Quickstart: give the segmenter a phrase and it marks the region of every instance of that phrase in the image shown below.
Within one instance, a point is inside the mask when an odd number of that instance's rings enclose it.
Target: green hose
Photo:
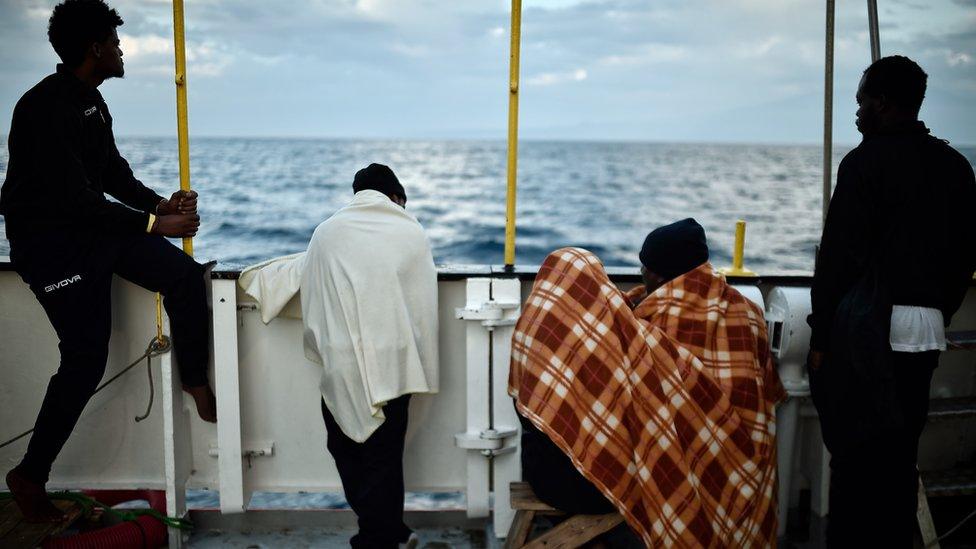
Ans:
[[[169,527],[185,530],[191,530],[193,526],[192,522],[187,519],[168,517],[153,509],[141,509],[121,510],[115,509],[83,494],[68,492],[53,492],[47,494],[51,499],[72,501],[82,506],[86,514],[90,513],[92,509],[97,508],[102,509],[105,513],[123,521],[133,521],[142,516],[151,516]],[[13,499],[12,493],[7,492],[0,492],[0,502]]]

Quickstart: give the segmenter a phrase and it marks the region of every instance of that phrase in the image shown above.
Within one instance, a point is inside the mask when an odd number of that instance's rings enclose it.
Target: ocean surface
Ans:
[[[714,265],[730,265],[736,219],[748,221],[745,267],[761,274],[810,274],[821,223],[821,147],[811,146],[526,141],[520,143],[516,264],[539,265],[549,251],[566,246],[581,246],[594,252],[609,266],[634,266],[645,235],[654,227],[692,216],[705,227]],[[191,174],[193,186],[200,194],[202,226],[195,241],[196,257],[238,266],[304,250],[315,227],[351,199],[354,172],[373,161],[391,166],[408,192],[408,208],[427,229],[437,264],[503,264],[506,182],[506,144],[502,141],[440,141],[210,138],[191,140]],[[118,138],[118,146],[139,179],[166,197],[178,187],[177,144],[174,138]],[[0,141],[0,177],[6,174],[7,144]],[[3,224],[0,220],[0,257],[9,254]],[[976,165],[976,146],[959,148]],[[834,150],[834,170],[847,149]]]

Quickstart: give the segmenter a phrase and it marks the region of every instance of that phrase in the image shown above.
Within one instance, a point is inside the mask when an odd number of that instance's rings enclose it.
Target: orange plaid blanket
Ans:
[[[541,268],[513,335],[509,392],[516,400],[518,410],[549,436],[571,459],[578,470],[607,496],[648,546],[703,547],[768,547],[776,544],[775,403],[785,396],[770,357],[762,311],[733,288],[708,263],[664,285],[633,308],[627,299],[641,294],[638,288],[626,296],[610,282],[599,259],[585,249],[567,248],[551,253]]]

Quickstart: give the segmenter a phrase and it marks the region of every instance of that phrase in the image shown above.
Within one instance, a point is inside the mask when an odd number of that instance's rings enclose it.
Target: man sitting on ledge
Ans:
[[[610,282],[599,259],[585,249],[567,248],[551,253],[542,266],[514,333],[509,388],[523,423],[522,473],[542,501],[571,513],[600,513],[618,510],[648,546],[769,546],[776,537],[775,404],[785,396],[770,356],[762,310],[735,290],[709,263],[703,228],[690,218],[655,230],[648,236],[640,255],[645,285],[624,294]]]

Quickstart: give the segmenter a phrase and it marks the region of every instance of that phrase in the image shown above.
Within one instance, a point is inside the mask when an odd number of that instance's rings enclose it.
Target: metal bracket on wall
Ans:
[[[459,433],[455,435],[455,445],[460,448],[472,451],[477,451],[482,455],[489,458],[513,452],[518,448],[516,444],[506,445],[507,439],[517,436],[519,432],[518,429],[505,429],[501,430],[493,429],[488,429],[478,433]]]
[[[490,331],[497,327],[508,326],[514,326],[516,319],[504,318],[506,310],[518,309],[521,303],[515,302],[505,302],[489,300],[476,307],[457,308],[455,316],[458,319],[473,321],[481,321],[481,324]]]
[[[261,457],[273,457],[275,444],[274,441],[261,441],[243,445],[241,455],[246,458]],[[208,455],[212,457],[219,457],[219,449],[216,442],[212,442],[209,447]]]

